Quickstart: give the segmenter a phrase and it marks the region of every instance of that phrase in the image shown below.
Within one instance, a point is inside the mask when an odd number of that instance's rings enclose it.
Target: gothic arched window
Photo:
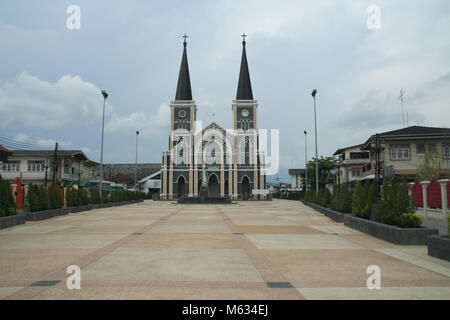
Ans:
[[[245,164],[248,165],[249,163],[250,150],[249,146],[250,142],[249,144],[249,138],[250,137],[246,136],[244,141],[245,145],[245,151],[244,149],[245,155]]]

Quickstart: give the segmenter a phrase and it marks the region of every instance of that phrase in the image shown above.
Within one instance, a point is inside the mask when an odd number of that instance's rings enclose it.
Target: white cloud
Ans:
[[[78,76],[64,75],[56,83],[51,83],[30,75],[26,72],[22,72],[14,81],[4,83],[0,88],[0,112],[2,116],[0,119],[0,124],[5,125],[13,123],[21,123],[29,126],[42,127],[59,127],[71,123],[91,123],[101,117],[102,107],[102,97],[100,93],[100,89],[92,83],[84,81]],[[111,110],[112,106],[108,105],[108,110]]]
[[[116,114],[113,114],[111,119],[105,126],[105,130],[109,132],[133,132],[137,130],[140,131],[140,137],[149,138],[164,133],[168,134],[170,117],[169,106],[163,103],[158,108],[156,114],[148,115],[142,112],[134,112],[127,116],[120,116]]]

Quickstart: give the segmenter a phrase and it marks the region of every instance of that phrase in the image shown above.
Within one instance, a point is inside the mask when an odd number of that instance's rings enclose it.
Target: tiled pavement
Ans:
[[[271,202],[239,202],[229,205],[178,205],[171,202],[159,202],[147,201],[143,203],[73,214],[0,230],[0,298],[7,299],[411,299],[450,299],[450,263],[427,256],[426,246],[397,246],[348,228],[297,202],[291,201],[275,200]],[[69,290],[66,286],[66,267],[77,264],[81,269],[81,290]],[[378,265],[381,269],[381,290],[366,289],[368,265]]]

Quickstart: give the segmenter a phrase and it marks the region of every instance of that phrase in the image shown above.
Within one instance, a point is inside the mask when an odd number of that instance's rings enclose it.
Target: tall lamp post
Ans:
[[[318,197],[319,187],[318,162],[318,158],[317,139],[317,129],[316,110],[316,101],[315,97],[317,93],[317,89],[313,89],[312,93],[311,94],[313,98],[314,102],[314,110],[315,130],[315,150],[316,158],[315,156],[316,170],[316,194]]]
[[[308,191],[308,181],[307,164],[307,132],[305,129],[304,133],[305,137],[305,191]]]
[[[101,92],[104,98],[103,105],[102,127],[101,149],[101,154],[100,173],[100,179],[99,188],[100,198],[100,202],[103,203],[102,183],[103,181],[103,150],[104,130],[104,123],[105,107],[105,103],[108,96],[107,92],[104,90],[101,91]]]
[[[138,147],[138,139],[139,131],[136,131],[136,149],[135,166],[135,192],[137,192],[137,165],[138,167],[137,163]]]

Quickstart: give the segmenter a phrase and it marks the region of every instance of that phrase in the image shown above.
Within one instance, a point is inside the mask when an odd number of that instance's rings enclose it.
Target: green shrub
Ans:
[[[376,204],[379,196],[378,192],[378,183],[375,181],[371,182],[367,181],[366,183],[368,184],[367,188],[367,192],[366,199],[364,206],[362,209],[361,213],[363,217],[370,218],[370,216],[373,204]]]
[[[422,219],[421,216],[418,215],[413,213],[403,213],[400,217],[400,226],[404,228],[416,228],[420,227],[422,223]]]
[[[381,219],[382,223],[403,227],[401,218],[404,213],[410,213],[415,211],[412,205],[412,199],[409,195],[409,185],[405,179],[402,183],[396,178],[391,178],[389,177],[384,179],[383,186],[381,194],[381,198],[377,208],[377,214]]]
[[[90,202],[89,196],[89,192],[85,189],[83,188],[79,190],[79,194],[80,204],[83,205],[88,205]]]
[[[352,206],[352,212],[356,214],[356,215],[360,215],[364,204],[363,193],[364,192],[363,187],[360,181],[356,181],[355,188],[353,193]]]
[[[47,192],[45,186],[42,185],[38,187],[38,191],[39,207],[39,211],[49,210],[49,202]]]
[[[0,179],[0,216],[7,216],[12,215],[16,213],[16,203],[15,203],[13,194],[10,188],[10,185],[8,181]]]
[[[108,191],[104,190],[102,190],[102,193],[103,203],[107,203],[110,202],[110,197],[109,199]]]
[[[331,194],[328,188],[323,188],[319,190],[319,193],[317,201],[318,204],[324,207],[329,207],[331,200]]]
[[[97,189],[92,189],[90,193],[90,203],[93,204],[98,204],[100,203],[100,199],[99,190]]]
[[[26,197],[25,206],[26,211],[33,212],[39,211],[39,193],[38,186],[31,183],[29,183]]]
[[[352,194],[348,188],[347,184],[343,184],[337,193],[338,195],[336,207],[337,207],[337,211],[345,213],[353,211],[352,210]]]
[[[51,209],[57,209],[62,207],[63,205],[63,201],[61,191],[61,187],[57,185],[51,185],[49,188],[49,195],[48,193],[49,201],[49,205]]]
[[[72,207],[79,206],[80,204],[79,191],[74,188],[67,188],[66,200],[67,204],[68,207]]]

